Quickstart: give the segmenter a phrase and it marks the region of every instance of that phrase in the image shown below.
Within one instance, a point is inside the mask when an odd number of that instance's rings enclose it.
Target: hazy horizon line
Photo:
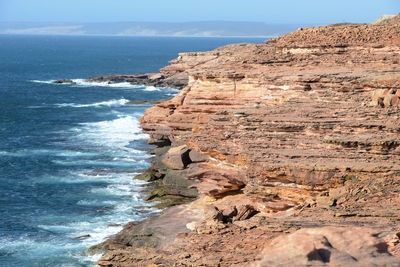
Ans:
[[[277,24],[261,22],[225,21],[178,22],[180,23],[170,22],[166,23],[162,22],[124,22],[119,22],[84,23],[72,22],[0,22],[0,33],[5,34],[51,35],[80,35],[121,36],[147,36],[188,37],[263,37],[261,38],[275,37],[287,33],[306,25],[294,24]]]
[[[326,24],[329,22],[297,22],[293,23],[274,22],[251,20],[198,20],[182,21],[170,22],[172,21],[153,20],[149,21],[145,20],[136,20],[104,21],[93,21],[89,22],[81,21],[54,21],[50,20],[40,21],[28,21],[30,20],[22,21],[0,20],[0,23],[69,23],[92,24],[101,24],[106,23],[104,24],[123,23],[161,23],[174,24],[197,23],[201,23],[212,22],[219,23],[217,22],[240,23],[258,23],[274,25],[289,25],[306,24],[311,25],[322,24]],[[337,23],[336,21],[331,23]]]

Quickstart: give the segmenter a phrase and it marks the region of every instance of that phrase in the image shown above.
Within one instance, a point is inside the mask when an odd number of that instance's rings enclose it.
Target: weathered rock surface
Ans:
[[[163,266],[244,266],[253,262],[274,266],[280,259],[268,255],[267,246],[277,257],[284,254],[285,247],[292,252],[286,259],[289,266],[295,262],[320,265],[348,265],[356,260],[364,266],[383,263],[396,266],[399,260],[387,253],[380,238],[384,238],[391,254],[400,255],[400,243],[394,233],[399,233],[400,209],[400,126],[399,93],[400,87],[400,15],[388,21],[374,25],[360,25],[348,24],[302,29],[262,44],[241,44],[225,46],[210,52],[184,53],[169,66],[162,69],[164,75],[188,75],[189,83],[175,98],[148,109],[141,120],[143,130],[151,135],[150,142],[164,148],[166,155],[159,158],[156,164],[163,174],[162,181],[171,191],[184,192],[182,179],[171,179],[177,171],[201,196],[189,206],[197,215],[191,220],[188,213],[186,229],[173,232],[176,238],[168,247],[157,245],[148,250],[135,243],[112,249],[98,262],[102,266],[158,265]],[[320,228],[324,226],[335,226],[335,228]],[[174,149],[168,153],[170,144]],[[381,232],[378,238],[374,231]]]
[[[175,147],[165,146],[163,147],[154,149],[152,152],[155,156],[152,161],[152,165],[148,170],[141,174],[136,176],[135,179],[139,179],[155,183],[155,188],[149,192],[144,200],[156,202],[155,207],[160,208],[164,208],[176,205],[187,203],[198,197],[198,193],[196,189],[190,187],[195,185],[197,181],[192,181],[185,178],[186,175],[194,168],[196,168],[196,164],[192,164],[189,169],[185,167],[192,162],[188,159],[190,151],[186,146]]]
[[[378,90],[397,90],[400,85],[400,73],[399,69],[400,55],[399,43],[400,29],[397,25],[361,25],[337,26],[303,29],[273,40],[264,45],[250,44],[229,45],[210,52],[196,55],[205,58],[195,62],[205,62],[187,71],[190,78],[189,84],[174,99],[147,110],[141,121],[143,129],[151,135],[153,142],[166,137],[173,142],[184,143],[216,160],[213,168],[234,170],[234,175],[220,175],[216,178],[201,171],[197,178],[211,193],[210,183],[214,183],[216,187],[225,188],[231,182],[236,185],[239,179],[241,184],[271,187],[271,183],[280,182],[298,192],[303,190],[306,198],[311,191],[323,190],[343,184],[347,175],[366,176],[397,176],[400,171],[398,134],[400,129],[397,123],[400,119],[395,99],[384,101],[391,110],[371,106],[372,94]],[[197,179],[192,173],[190,179]],[[179,65],[179,59],[174,63]]]
[[[288,235],[278,237],[270,242],[264,249],[262,253],[262,260],[252,266],[400,266],[400,259],[396,258],[389,254],[387,250],[388,246],[384,240],[377,237],[380,233],[375,230],[366,228],[352,227],[325,227],[321,228],[305,228]]]
[[[182,206],[172,207],[158,217],[151,217],[141,222],[134,222],[127,224],[121,232],[104,242],[91,248],[89,252],[93,254],[101,251],[114,250],[129,247],[161,248],[174,241],[177,233],[189,231],[185,225],[199,219],[200,215],[198,214],[198,210],[190,208],[190,206],[180,205]]]

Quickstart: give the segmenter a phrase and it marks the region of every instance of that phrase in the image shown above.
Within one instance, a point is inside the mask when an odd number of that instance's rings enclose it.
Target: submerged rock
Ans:
[[[134,101],[130,101],[126,103],[126,105],[130,105],[143,104],[148,103],[147,101],[141,100],[132,100]]]
[[[155,171],[149,170],[148,170],[140,174],[135,176],[134,179],[137,179],[142,180],[148,182],[154,181],[160,179],[160,178]]]
[[[91,235],[87,234],[88,235],[83,235],[73,238],[78,240],[82,239],[85,239],[91,237]]]
[[[57,80],[52,82],[54,84],[75,84],[77,83],[72,80]]]
[[[166,99],[153,100],[149,101],[141,100],[136,100],[130,101],[125,104],[129,105],[146,104],[160,104],[165,102],[171,99],[169,98],[164,98]]]

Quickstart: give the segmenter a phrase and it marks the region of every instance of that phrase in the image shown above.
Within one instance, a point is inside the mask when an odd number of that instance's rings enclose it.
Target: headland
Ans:
[[[172,99],[154,106],[146,111],[141,120],[143,131],[151,136],[149,143],[156,145],[153,166],[139,178],[157,182],[161,186],[149,196],[149,200],[166,200],[165,205],[182,204],[166,209],[160,216],[129,224],[119,233],[103,243],[91,248],[90,252],[106,252],[97,263],[101,266],[300,266],[400,266],[399,214],[400,170],[400,15],[372,24],[340,24],[310,28],[303,28],[281,37],[269,40],[264,44],[238,44],[225,46],[209,52],[182,53],[158,74],[142,75],[161,84],[161,80],[170,80],[171,86],[175,77],[179,77],[181,92]],[[112,81],[116,76],[94,78]]]

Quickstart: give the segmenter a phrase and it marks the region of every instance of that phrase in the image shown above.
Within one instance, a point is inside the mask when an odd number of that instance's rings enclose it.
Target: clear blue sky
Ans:
[[[24,0],[0,0],[0,21],[43,21],[66,22],[98,22],[121,21],[160,21],[173,22],[219,20],[242,21],[258,21],[274,23],[323,23],[346,22],[371,22],[384,14],[396,14],[400,12],[400,0],[271,0],[150,0]]]

